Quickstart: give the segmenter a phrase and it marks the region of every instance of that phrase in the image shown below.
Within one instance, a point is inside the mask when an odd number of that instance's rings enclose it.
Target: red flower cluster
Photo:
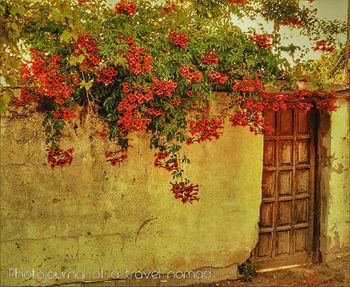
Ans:
[[[176,156],[173,156],[169,158],[170,154],[166,152],[158,152],[154,155],[155,157],[154,166],[166,169],[167,171],[171,171],[178,170],[179,168],[179,164],[177,159]]]
[[[169,101],[169,104],[173,106],[179,106],[181,103],[182,102],[181,99],[177,98],[179,99],[173,99]]]
[[[156,117],[161,116],[165,116],[165,113],[162,111],[157,110],[153,108],[148,108],[147,110],[147,114],[151,116],[155,116]]]
[[[152,87],[152,90],[157,96],[167,98],[165,97],[171,98],[176,89],[178,85],[177,83],[171,80],[167,81],[161,81],[155,80],[155,81]]]
[[[66,102],[67,99],[70,99],[75,90],[66,83],[71,80],[69,75],[65,75],[61,73],[60,57],[56,55],[46,56],[35,50],[31,50],[33,59],[22,66],[22,79],[24,83],[36,84],[36,87],[29,89],[24,89],[19,100],[23,102],[23,98],[26,101],[37,99],[41,97],[46,97],[53,98],[57,104],[62,105]],[[32,96],[34,93],[37,97]],[[18,106],[20,106],[19,102]]]
[[[327,41],[321,40],[316,42],[316,48],[315,46],[313,50],[316,51],[332,52],[334,51],[334,47],[332,46],[328,46],[326,42]]]
[[[181,47],[179,48],[185,49],[186,47],[187,42],[190,41],[190,37],[187,36],[183,33],[177,33],[173,31],[170,34],[170,42],[176,46]]]
[[[186,84],[189,85],[193,83],[199,83],[203,78],[203,73],[200,71],[196,69],[192,69],[188,67],[183,67],[185,66],[181,67],[181,73],[182,77],[186,78]],[[192,70],[194,71],[191,71]]]
[[[233,126],[247,126],[249,123],[249,117],[247,113],[242,111],[238,111],[240,112],[236,112],[230,119],[231,122]]]
[[[57,166],[63,167],[64,166],[71,163],[73,159],[73,154],[74,150],[75,149],[71,148],[65,151],[59,148],[47,148],[48,156],[48,161],[52,168],[56,167]]]
[[[228,80],[228,76],[225,75],[217,71],[209,71],[208,73],[208,77],[214,82],[220,85],[224,85],[227,81]]]
[[[198,192],[198,185],[194,185],[192,184],[188,185],[188,183],[182,182],[178,183],[176,182],[175,184],[171,183],[172,187],[171,191],[176,199],[181,199],[182,203],[191,202],[195,200],[199,201]],[[171,155],[168,152],[160,151],[154,154],[155,157],[154,166],[157,167],[166,169],[167,171],[175,173],[180,171],[180,167],[178,159],[176,155],[169,156]]]
[[[163,8],[162,10],[164,14],[168,14],[169,13],[176,8],[176,4],[173,2],[164,7]]]
[[[240,94],[236,100],[236,105],[240,108],[229,118],[233,126],[245,126],[249,125],[252,132],[259,133],[263,132],[267,134],[273,132],[273,129],[265,124],[262,114],[263,110],[270,110],[277,111],[292,108],[303,110],[310,110],[314,106],[320,110],[333,111],[336,109],[335,103],[336,97],[334,93],[325,93],[317,91],[310,91],[305,89],[291,92],[276,92],[272,93],[265,90],[261,81],[256,78],[256,82],[260,81],[259,85],[253,85],[250,78],[240,81],[236,80],[236,91],[240,91]],[[249,96],[253,92],[259,92],[261,97],[259,99]],[[245,81],[249,83],[247,86],[240,83]]]
[[[322,111],[335,111],[337,108],[335,104],[336,100],[336,96],[335,93],[328,93],[317,91],[312,91],[304,89],[296,91],[279,93],[276,92],[274,93],[265,92],[263,95],[263,100],[266,109],[270,109],[276,111],[281,110],[285,110],[289,108],[294,108],[302,110],[310,110],[314,106],[318,109]]]
[[[87,56],[83,61],[80,66],[81,70],[84,71],[94,70],[95,67],[99,65],[101,61],[101,57],[97,55],[97,54],[99,50],[97,46],[97,42],[90,34],[86,34],[83,36],[79,37],[74,46],[75,51],[73,52],[77,55],[81,55],[87,53]]]
[[[78,38],[78,39],[74,45],[75,52],[79,54],[81,54],[84,52],[84,48],[85,49],[87,53],[96,53],[98,52],[97,41],[90,35],[92,34],[86,34],[82,36]]]
[[[254,91],[260,92],[264,90],[264,85],[262,81],[260,80],[258,76],[257,76],[254,78],[250,78],[246,76],[242,79],[244,80],[235,80],[232,89],[233,91],[244,92],[242,93],[251,92],[256,92]]]
[[[105,155],[107,159],[107,161],[111,163],[114,167],[117,163],[121,163],[123,162],[127,159],[127,155],[128,149],[126,148],[122,148],[121,150],[112,152],[113,151],[106,152]]]
[[[147,118],[146,112],[140,110],[141,105],[152,100],[153,100],[153,96],[152,91],[148,91],[144,89],[135,87],[129,87],[129,83],[125,82],[122,85],[122,91],[126,94],[122,99],[122,101],[118,104],[117,109],[121,114],[117,123],[118,126],[122,132],[126,132],[139,131],[146,130],[148,126],[151,122],[151,119]]]
[[[133,15],[135,12],[136,5],[134,2],[130,1],[121,0],[120,2],[116,4],[115,8],[115,12],[118,14]]]
[[[336,103],[337,97],[335,92],[328,93],[318,92],[313,92],[312,95],[313,95],[312,98],[315,105],[319,110],[327,112],[328,111],[336,111],[338,107],[337,108]]]
[[[250,126],[250,131],[256,134],[261,133],[269,134],[273,132],[273,128],[265,124],[262,112],[269,108],[269,103],[265,101],[261,101],[250,97],[245,94],[243,94],[236,99],[236,103],[240,108],[236,113],[229,118],[233,126]]]
[[[288,18],[284,20],[281,23],[281,25],[288,26],[298,27],[302,26],[302,22],[303,23],[301,19],[297,18]]]
[[[56,110],[54,113],[54,117],[57,119],[62,119],[66,120],[71,119],[76,117],[76,111],[68,109],[64,107],[60,107],[62,108]]]
[[[207,52],[201,60],[202,63],[207,65],[211,65],[211,64],[215,65],[219,64],[219,58],[218,60],[219,54],[220,53],[216,52],[213,53]]]
[[[145,131],[146,130],[148,126],[151,122],[151,120],[143,116],[140,112],[136,110],[134,113],[126,113],[121,116],[118,121],[117,124],[122,132]],[[140,115],[139,117],[137,116]]]
[[[231,4],[242,4],[246,2],[246,0],[228,0],[228,3]]]
[[[135,86],[131,88],[127,82],[123,82],[122,85],[122,90],[124,94],[127,94],[127,97],[123,97],[125,98],[120,102],[120,106],[118,106],[118,110],[121,111],[124,109],[127,110],[131,108],[133,109],[136,108],[136,104],[142,104],[149,101],[153,100],[153,95],[151,91],[149,91],[149,88],[145,87],[146,88],[138,87]]]
[[[145,48],[141,48],[141,47],[133,43],[132,38],[128,38],[128,42],[130,46],[127,55],[125,56],[128,62],[129,70],[131,74],[139,75],[141,73],[145,73],[150,72],[153,68],[153,63],[152,65],[153,60],[152,56],[149,54],[144,54]]]
[[[272,48],[272,44],[271,37],[269,34],[261,34],[263,35],[256,34],[255,32],[249,37],[250,41],[254,42],[259,45],[259,46],[265,48],[270,49]]]
[[[203,117],[197,120],[190,120],[189,123],[189,130],[191,134],[192,137],[187,140],[187,144],[193,144],[194,142],[198,142],[198,143],[206,141],[210,141],[213,139],[219,139],[220,137],[223,133],[223,124],[221,118],[214,118],[210,119],[206,117]]]
[[[198,193],[199,189],[198,183],[197,185],[189,184],[191,185],[189,185],[184,182],[179,182],[181,183],[172,183],[172,188],[171,190],[176,200],[177,199],[181,199],[182,203],[186,203],[188,202],[192,203],[194,200],[199,201]]]
[[[99,72],[100,77],[97,77],[96,80],[97,83],[102,83],[107,86],[113,83],[113,79],[118,73],[116,69],[114,67],[110,66],[111,67],[103,67]]]

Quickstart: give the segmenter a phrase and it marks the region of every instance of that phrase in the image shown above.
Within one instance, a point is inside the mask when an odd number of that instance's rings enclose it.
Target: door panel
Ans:
[[[314,177],[315,164],[313,122],[313,115],[311,111],[307,112],[291,109],[279,112],[265,111],[265,121],[275,128],[275,133],[264,137],[264,166],[262,184],[262,201],[260,209],[259,236],[259,241],[253,253],[258,269],[308,263],[312,250],[311,245],[313,233]]]

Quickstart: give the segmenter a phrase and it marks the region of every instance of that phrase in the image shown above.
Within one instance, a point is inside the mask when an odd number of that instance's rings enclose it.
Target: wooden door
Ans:
[[[279,112],[266,111],[265,116],[268,123],[276,129],[273,135],[264,137],[264,162],[262,186],[262,201],[260,209],[259,240],[254,252],[254,256],[258,269],[270,268],[307,263],[312,252],[314,194],[315,152],[312,111],[308,112],[291,109]]]

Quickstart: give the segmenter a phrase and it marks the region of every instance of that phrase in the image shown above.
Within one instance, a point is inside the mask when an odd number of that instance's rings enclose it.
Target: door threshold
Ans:
[[[282,266],[271,268],[266,268],[255,271],[258,273],[270,272],[279,270],[288,269],[296,268],[301,266],[305,266],[307,264],[296,264],[292,265]]]

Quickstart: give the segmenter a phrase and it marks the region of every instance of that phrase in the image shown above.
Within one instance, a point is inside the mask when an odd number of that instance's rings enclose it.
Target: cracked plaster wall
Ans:
[[[189,166],[187,175],[194,182],[200,184],[201,202],[184,205],[174,199],[169,191],[171,176],[168,172],[153,167],[153,151],[149,151],[147,139],[139,133],[132,138],[128,162],[120,166],[113,167],[105,161],[104,151],[110,149],[111,145],[94,136],[96,131],[101,128],[99,121],[88,119],[75,130],[73,122],[66,130],[62,143],[64,148],[75,147],[74,161],[70,167],[51,169],[47,163],[43,134],[40,128],[42,119],[37,113],[23,117],[3,117],[1,123],[1,285],[43,285],[68,282],[76,280],[42,281],[9,278],[9,268],[16,268],[21,271],[69,271],[83,271],[91,277],[93,272],[102,268],[106,273],[115,270],[122,273],[127,268],[131,271],[185,271],[208,266],[216,268],[211,280],[236,278],[236,264],[244,262],[248,258],[258,239],[259,208],[261,199],[261,186],[263,138],[250,133],[248,129],[226,127],[225,134],[220,140],[192,146],[184,149],[193,163]]]

